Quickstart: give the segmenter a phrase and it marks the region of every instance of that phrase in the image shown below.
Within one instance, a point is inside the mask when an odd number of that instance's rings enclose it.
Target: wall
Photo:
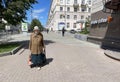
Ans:
[[[104,37],[107,29],[108,23],[106,22],[104,23],[103,23],[91,25],[90,33],[90,37],[91,36]],[[107,17],[111,15],[106,13],[105,13],[101,11],[99,11],[91,15],[91,21],[97,20],[103,18],[107,18]]]
[[[108,22],[103,22],[105,23],[99,23],[91,25],[89,37],[88,35],[88,41],[98,44],[100,44],[101,45],[104,38],[106,34],[106,32],[108,28]],[[101,10],[97,12],[92,14],[91,17],[91,21],[97,20],[102,18],[106,18],[112,14],[105,13]]]

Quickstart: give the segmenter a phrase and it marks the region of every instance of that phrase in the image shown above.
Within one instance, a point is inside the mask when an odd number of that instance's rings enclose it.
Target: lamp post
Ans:
[[[2,16],[0,16],[0,23],[2,23]]]
[[[66,0],[65,1],[65,17],[64,15],[65,19],[65,30],[66,28],[66,16],[67,18],[66,13]]]
[[[2,10],[0,8],[0,23],[2,23]]]

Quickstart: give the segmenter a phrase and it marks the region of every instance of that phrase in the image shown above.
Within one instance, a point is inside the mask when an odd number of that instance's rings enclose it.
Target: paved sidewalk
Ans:
[[[107,56],[113,59],[120,61],[120,51],[110,50],[105,50],[104,52],[106,56]]]
[[[62,38],[60,34],[53,33],[49,33],[49,34],[44,33],[44,38],[46,43],[47,53],[47,58],[49,62],[49,64],[45,65],[42,69],[38,71],[37,68],[35,68],[31,69],[27,64],[28,54],[29,56],[30,52],[26,47],[24,51],[23,50],[23,49],[20,51],[15,55],[8,56],[4,57],[0,57],[0,82],[120,82],[120,63],[111,59],[110,59],[104,55],[104,51],[99,48],[99,46],[94,44],[77,40],[68,35]]]

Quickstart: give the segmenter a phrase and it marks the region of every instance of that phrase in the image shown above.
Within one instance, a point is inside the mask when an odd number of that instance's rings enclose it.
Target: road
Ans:
[[[101,49],[100,49],[99,45],[91,44],[93,43],[85,42],[81,41],[74,38],[70,34],[66,34],[65,38],[64,36],[63,38],[60,33],[56,33],[50,32],[49,34],[43,33],[45,42],[46,44],[46,51],[47,59],[49,63],[43,67],[38,72],[37,68],[33,68],[31,69],[27,64],[28,56],[30,53],[30,51],[26,47],[22,53],[22,49],[15,55],[0,57],[0,82],[120,82],[120,62],[118,61],[113,60],[109,58],[104,55],[104,51]],[[25,36],[24,39],[29,39],[29,36]],[[22,35],[21,39],[23,37]]]

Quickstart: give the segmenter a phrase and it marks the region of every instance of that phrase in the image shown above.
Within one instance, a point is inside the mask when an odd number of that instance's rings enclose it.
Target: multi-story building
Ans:
[[[51,0],[51,6],[49,12],[48,20],[47,23],[47,27],[51,29],[52,30],[61,30],[64,26],[66,30],[68,30],[75,29],[73,30],[81,29],[85,27],[85,24],[86,18],[90,18],[91,16],[91,0]]]

